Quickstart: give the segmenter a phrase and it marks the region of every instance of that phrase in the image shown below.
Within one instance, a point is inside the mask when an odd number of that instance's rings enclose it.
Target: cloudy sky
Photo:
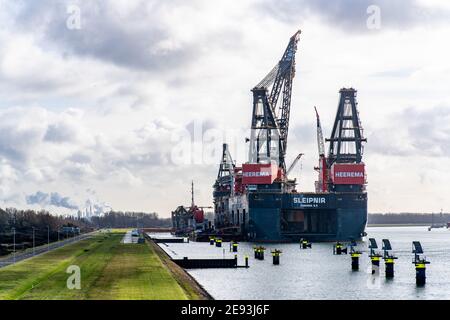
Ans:
[[[0,206],[45,208],[55,212],[70,212],[91,203],[100,209],[110,206],[117,210],[155,211],[166,217],[178,204],[189,204],[190,181],[195,179],[197,204],[212,205],[212,191],[223,141],[227,140],[238,163],[246,161],[244,139],[248,134],[252,99],[250,89],[260,81],[279,59],[290,37],[298,29],[302,30],[297,56],[297,71],[293,89],[291,121],[287,163],[301,151],[306,154],[293,175],[300,181],[299,190],[312,191],[316,175],[313,168],[317,161],[314,105],[318,106],[325,135],[329,135],[338,100],[338,90],[343,87],[357,88],[361,119],[368,142],[365,148],[370,212],[425,211],[450,211],[450,5],[443,1],[385,0],[381,1],[319,0],[164,1],[132,0],[102,1],[0,0]]]

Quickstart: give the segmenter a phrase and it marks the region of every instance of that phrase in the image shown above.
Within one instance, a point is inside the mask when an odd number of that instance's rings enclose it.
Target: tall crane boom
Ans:
[[[315,168],[319,173],[318,181],[316,183],[316,192],[326,192],[328,189],[327,183],[328,177],[328,169],[325,154],[325,147],[322,129],[321,127],[320,118],[316,107],[314,107],[316,113],[317,127],[317,138],[319,157],[319,166]]]
[[[292,89],[292,81],[295,75],[295,54],[297,50],[297,45],[301,31],[299,30],[291,37],[288,45],[281,59],[273,69],[252,89],[253,95],[253,108],[249,156],[249,163],[269,163],[273,161],[277,162],[279,167],[286,173],[285,155],[286,155]],[[282,96],[281,103],[278,103],[281,94]]]
[[[316,107],[314,107],[316,113],[317,125],[317,139],[319,156],[324,156],[325,154],[325,148],[323,134],[320,121],[320,118]]]

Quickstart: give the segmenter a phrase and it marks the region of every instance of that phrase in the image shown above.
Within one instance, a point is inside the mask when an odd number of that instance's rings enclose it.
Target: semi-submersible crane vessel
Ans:
[[[317,136],[319,152],[318,179],[315,184],[316,192],[296,192],[296,179],[290,179],[288,175],[302,154],[297,157],[292,165],[286,168],[285,158],[287,147],[292,88],[292,83],[295,73],[295,56],[300,35],[300,30],[291,37],[288,45],[281,59],[262,81],[251,90],[253,94],[253,107],[249,145],[249,158],[247,162],[238,167],[231,157],[227,144],[223,144],[223,153],[216,182],[213,187],[215,232],[220,235],[254,241],[298,241],[303,238],[313,241],[359,240],[364,234],[367,218],[367,202],[365,165],[362,161],[363,145],[365,141],[357,109],[356,90],[343,88],[339,91],[340,97],[336,116],[330,138],[325,140],[329,143],[328,156],[325,155],[325,148],[319,116],[316,109],[317,123]]]

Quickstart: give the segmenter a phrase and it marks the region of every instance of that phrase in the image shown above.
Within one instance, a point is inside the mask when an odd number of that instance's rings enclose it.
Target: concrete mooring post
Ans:
[[[396,259],[396,257],[387,257],[389,258],[384,258],[385,262],[385,274],[386,278],[393,278],[394,276],[394,263],[395,263],[394,259]]]
[[[413,264],[415,265],[416,273],[416,285],[419,286],[424,286],[426,282],[426,265],[431,263],[424,257],[419,256],[424,253],[421,245],[419,241],[413,241],[412,246],[413,246],[412,253],[414,253],[414,257]]]
[[[333,247],[333,254],[336,255],[347,254],[347,248],[340,242],[336,242],[336,243]]]
[[[376,254],[372,255],[370,255],[371,262],[372,266],[372,270],[371,273],[374,274],[378,272],[379,272],[380,260],[381,256]]]
[[[355,241],[352,241],[350,245],[351,264],[352,270],[355,271],[359,270],[359,259],[361,255],[361,252],[356,250],[355,249],[356,245],[357,245]]]
[[[375,239],[373,238],[369,238],[369,246],[370,252],[369,256],[371,260],[372,268],[372,274],[378,273],[380,271],[379,270],[381,255],[377,252],[374,250],[378,248],[378,246]]]
[[[353,252],[355,253],[351,253],[351,266],[353,271],[355,271],[359,270],[359,259],[361,255],[361,253],[359,252]]]
[[[421,286],[425,285],[426,281],[426,267],[425,263],[415,263],[416,273],[416,285]]]
[[[238,252],[238,243],[235,241],[233,241],[232,244],[232,251],[234,252]]]
[[[283,251],[279,250],[275,249],[276,250],[271,251],[273,258],[273,264],[275,265],[279,265],[280,263],[280,256],[282,252]]]
[[[255,259],[262,260],[264,260],[264,255],[265,247],[259,246],[255,246],[254,249],[255,255]]]
[[[392,247],[389,240],[387,239],[382,239],[382,250],[384,251],[383,256],[383,258],[385,262],[385,274],[386,278],[393,278],[394,276],[394,264],[397,257],[389,253],[391,252],[388,251],[392,250]]]
[[[312,248],[312,244],[307,240],[305,239],[301,239],[300,242],[300,246],[303,250],[304,249]]]
[[[265,248],[261,247],[259,249],[259,253],[258,257],[259,255],[259,260],[264,260],[264,258]]]

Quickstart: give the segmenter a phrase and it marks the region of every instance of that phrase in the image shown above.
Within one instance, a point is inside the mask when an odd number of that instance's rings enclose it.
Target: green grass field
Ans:
[[[174,299],[198,299],[199,295],[169,270],[156,253],[152,246],[148,244],[120,244],[124,232],[116,231],[110,234],[98,234],[89,239],[80,241],[4,268],[0,269],[0,299],[30,299],[34,300],[49,299],[76,300],[91,299],[95,300],[112,299],[155,299],[159,300]],[[71,265],[76,265],[80,267],[81,275],[81,289],[68,289],[66,283],[70,274],[66,273],[66,268]]]

